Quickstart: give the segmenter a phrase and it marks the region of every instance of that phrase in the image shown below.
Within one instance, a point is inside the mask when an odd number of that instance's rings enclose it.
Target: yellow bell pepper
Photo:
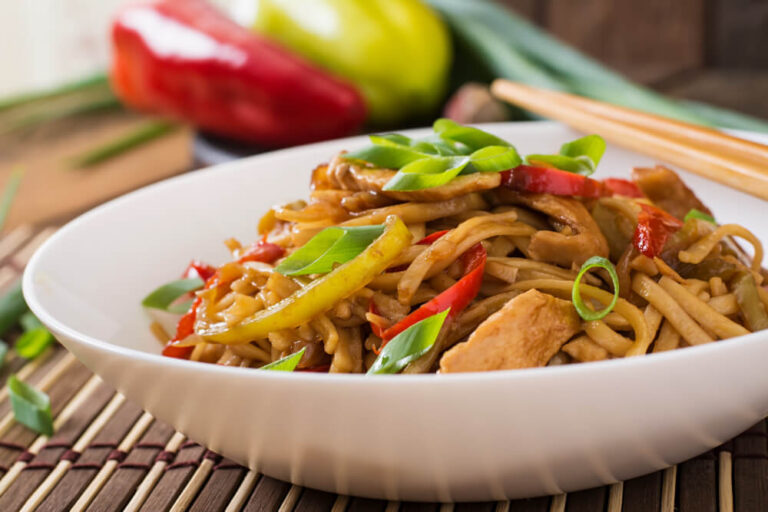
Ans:
[[[444,95],[451,57],[450,36],[441,19],[428,7],[418,0],[250,0],[256,2],[252,25],[253,29],[279,42],[333,73],[345,78],[356,85],[365,98],[369,112],[369,122],[374,125],[392,125],[404,119],[432,114]]]
[[[195,333],[207,340],[225,344],[243,344],[258,339],[265,338],[269,333],[298,326],[331,309],[341,300],[350,296],[365,286],[375,277],[381,273],[410,245],[412,236],[405,224],[397,216],[391,215],[386,219],[384,232],[356,257],[323,276],[316,279],[276,304],[253,315],[237,325],[229,326],[224,322],[209,324],[198,319],[195,326]]]

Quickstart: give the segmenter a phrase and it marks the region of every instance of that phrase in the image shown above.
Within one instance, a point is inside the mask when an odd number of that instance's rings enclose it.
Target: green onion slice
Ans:
[[[0,337],[17,325],[21,317],[28,311],[28,307],[24,299],[21,288],[21,282],[17,282],[4,296],[0,297]]]
[[[427,318],[409,327],[393,338],[385,345],[369,370],[366,374],[390,374],[397,373],[410,363],[422,356],[433,346],[439,334],[450,309],[450,307],[442,312]]]
[[[684,218],[684,222],[686,222],[690,219],[699,219],[708,222],[712,223],[716,223],[714,217],[694,208],[687,213]]]
[[[330,227],[323,230],[281,262],[275,269],[279,273],[290,276],[327,273],[333,270],[335,264],[345,263],[358,255],[383,233],[385,225],[374,225],[372,226],[346,227]]]
[[[493,145],[474,151],[470,157],[471,167],[478,172],[498,172],[508,170],[516,167],[522,163],[522,162],[515,148],[511,146],[501,146]]]
[[[185,278],[174,281],[165,284],[156,289],[143,299],[142,304],[144,307],[168,311],[172,304],[178,299],[186,294],[204,287],[204,281],[199,278]]]
[[[296,368],[304,354],[306,349],[304,348],[295,353],[258,368],[263,370],[284,371],[292,372]]]
[[[608,315],[615,306],[619,297],[619,279],[615,267],[608,259],[598,256],[593,256],[586,261],[582,266],[574,282],[572,290],[572,300],[575,308],[582,319],[586,321],[592,321],[599,320]],[[602,268],[608,271],[612,282],[614,292],[614,296],[610,304],[605,308],[599,311],[594,311],[585,304],[582,298],[579,290],[581,277],[592,268]]]
[[[43,327],[43,325],[35,315],[30,311],[25,312],[19,320],[22,328],[25,332],[36,328]]]
[[[442,118],[435,121],[433,125],[434,132],[440,136],[444,140],[463,144],[473,151],[489,146],[511,146],[508,142],[496,136],[477,128],[461,125],[449,119]]]
[[[9,348],[7,344],[4,341],[0,340],[0,368],[1,370],[4,365],[5,357],[7,353]]]
[[[604,139],[598,135],[592,134],[561,145],[560,153],[556,155],[551,155],[533,154],[526,157],[527,161],[534,165],[539,162],[548,164],[565,171],[588,176],[594,173],[606,149],[606,143]]]
[[[23,333],[16,342],[14,346],[16,352],[22,357],[26,359],[33,359],[38,356],[53,343],[54,339],[53,335],[44,327],[37,327]]]
[[[382,145],[374,144],[355,151],[349,152],[343,155],[345,159],[358,160],[368,162],[377,167],[389,169],[399,169],[413,162],[429,157],[430,155],[416,150],[406,146],[394,145]]]
[[[8,380],[8,388],[15,419],[36,432],[48,436],[53,435],[53,423],[51,409],[50,399],[48,395],[25,383],[17,379],[16,375],[11,375]]]
[[[420,160],[411,163],[402,168],[382,189],[389,191],[406,191],[437,187],[447,184],[464,170],[470,162],[470,157],[433,157]]]

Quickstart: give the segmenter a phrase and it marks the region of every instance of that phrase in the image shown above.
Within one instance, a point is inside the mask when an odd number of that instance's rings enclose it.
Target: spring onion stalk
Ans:
[[[14,96],[0,100],[0,112],[29,104],[57,98],[84,91],[89,91],[95,89],[108,89],[109,87],[107,76],[103,72],[95,75],[51,89]]]
[[[262,370],[282,371],[293,372],[301,360],[305,352],[306,348],[303,348],[295,353],[258,368]]]
[[[738,112],[694,101],[684,100],[680,102],[689,109],[707,120],[711,124],[723,128],[761,132],[768,133],[768,121]]]
[[[428,352],[437,339],[450,309],[450,308],[426,318],[412,325],[393,338],[385,345],[367,373],[368,375],[377,374],[390,374],[397,373],[409,364]]]
[[[205,285],[204,280],[197,278],[184,278],[167,283],[159,287],[153,291],[142,300],[142,305],[147,308],[165,310],[167,311],[176,300],[188,293],[201,289]]]
[[[48,395],[25,383],[19,380],[15,375],[11,375],[8,380],[8,386],[11,403],[15,419],[29,428],[38,433],[48,436],[53,435],[53,424],[50,399]]]
[[[684,222],[686,222],[690,219],[699,219],[708,222],[712,223],[716,223],[714,217],[694,208],[687,213],[684,218]]]
[[[615,306],[619,297],[619,279],[615,267],[608,259],[598,256],[593,256],[586,261],[582,266],[574,282],[572,290],[572,300],[577,312],[584,321],[593,321],[601,319],[608,315]],[[603,268],[609,273],[613,287],[613,299],[607,307],[599,311],[594,311],[584,303],[579,290],[581,278],[592,268]]]
[[[0,337],[6,333],[17,324],[22,316],[29,310],[23,296],[21,286],[21,281],[10,289],[4,296],[0,297]]]
[[[57,121],[72,117],[78,116],[89,115],[122,108],[120,101],[110,94],[77,102],[62,106],[51,105],[50,107],[40,108],[35,112],[27,114],[17,119],[13,119],[4,127],[0,131],[0,135],[8,135],[31,129],[43,124]]]
[[[24,174],[23,168],[17,167],[12,170],[7,183],[0,198],[0,229],[1,231],[12,205]]]
[[[82,168],[96,165],[122,154],[128,151],[172,132],[177,128],[176,124],[166,121],[149,121],[142,124],[126,134],[107,142],[102,145],[75,156],[71,160],[71,166],[78,168]]]
[[[280,274],[291,276],[327,273],[333,269],[335,265],[345,263],[358,255],[384,232],[384,225],[375,225],[373,226],[345,227],[330,227],[323,230],[281,262],[275,269]]]

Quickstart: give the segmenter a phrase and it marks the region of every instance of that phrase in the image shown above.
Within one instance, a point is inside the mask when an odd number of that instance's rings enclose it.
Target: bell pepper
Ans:
[[[629,180],[618,178],[607,178],[602,180],[604,184],[611,193],[615,195],[619,195],[634,198],[640,198],[645,197],[637,184]]]
[[[216,268],[211,265],[196,260],[192,260],[182,275],[182,278],[198,278],[204,281],[208,281],[216,273]]]
[[[632,242],[635,248],[642,254],[652,259],[660,254],[669,237],[683,226],[683,222],[662,210],[656,207],[647,204],[641,203],[641,210],[638,215],[638,222],[634,233]]]
[[[596,198],[611,195],[610,191],[602,182],[577,174],[550,167],[542,167],[526,165],[521,165],[512,169],[502,172],[502,185],[522,192],[539,193],[545,193],[562,196],[576,196],[588,198]]]
[[[390,340],[409,327],[422,320],[450,308],[447,319],[455,318],[476,297],[481,285],[487,258],[487,254],[482,245],[478,243],[473,246],[462,255],[462,261],[464,268],[464,276],[450,287],[420,307],[392,326],[383,330],[374,328],[374,333],[383,339],[381,348]]]
[[[128,6],[119,12],[112,25],[112,59],[111,80],[114,90],[123,102],[135,108],[186,120],[208,131],[269,147],[284,146],[343,136],[357,131],[366,118],[364,100],[353,86],[334,77],[298,56],[239,25],[202,0],[151,0],[147,2]]]
[[[250,23],[256,31],[278,41],[324,68],[349,80],[356,85],[365,97],[371,123],[375,125],[392,125],[406,118],[433,114],[446,90],[451,54],[449,34],[441,19],[428,7],[418,0],[249,0],[256,4],[253,19],[239,19],[243,23]]]
[[[229,326],[225,323],[211,324],[196,322],[195,333],[208,340],[224,344],[242,344],[265,337],[271,332],[296,327],[327,311],[340,301],[356,292],[385,270],[410,244],[412,236],[404,223],[397,216],[390,216],[386,219],[384,232],[356,257],[341,265],[322,277],[316,279],[276,304],[251,316],[238,325]]]
[[[285,249],[282,247],[276,244],[268,242],[265,235],[264,237],[245,251],[243,255],[239,258],[238,262],[242,263],[250,261],[256,261],[268,263],[273,263],[285,254]]]

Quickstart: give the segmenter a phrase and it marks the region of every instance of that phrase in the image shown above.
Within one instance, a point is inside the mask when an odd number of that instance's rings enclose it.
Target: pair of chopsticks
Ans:
[[[564,123],[580,131],[598,134],[616,145],[662,160],[709,179],[758,197],[768,200],[768,146],[731,136],[718,131],[674,120],[565,93],[539,89],[502,79],[493,82],[491,90],[496,97],[535,113]]]

